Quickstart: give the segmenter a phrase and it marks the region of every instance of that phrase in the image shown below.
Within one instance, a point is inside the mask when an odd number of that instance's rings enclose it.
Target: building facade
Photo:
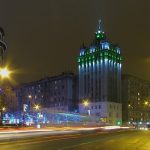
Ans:
[[[24,84],[20,86],[15,89],[17,97],[18,104],[18,108],[20,108],[22,112],[23,109],[23,105],[26,104],[29,106],[29,111],[31,111],[35,108],[33,107],[38,104],[41,108],[41,109],[45,109],[50,112],[52,113],[63,112],[73,112],[77,110],[78,103],[77,100],[77,93],[76,86],[77,88],[76,81],[76,76],[72,73],[63,73],[60,75],[51,77],[47,77],[37,81],[29,83]]]
[[[80,54],[77,59],[78,64],[79,76],[79,102],[80,100],[79,109],[80,113],[85,114],[88,112],[91,115],[95,115],[106,122],[110,124],[114,124],[120,120],[120,122],[122,118],[121,97],[121,70],[122,60],[121,56],[120,49],[117,45],[115,45],[108,41],[105,33],[101,30],[100,24],[99,22],[99,27],[97,31],[96,33],[95,31],[95,37],[91,45],[92,46],[87,47],[83,45],[80,50]],[[84,106],[84,102],[86,99],[88,102],[88,106]]]
[[[122,95],[123,113],[123,120],[125,123],[134,124],[146,124],[150,122],[150,82],[148,81],[143,80],[137,77],[130,75],[125,74],[123,75],[122,76]]]

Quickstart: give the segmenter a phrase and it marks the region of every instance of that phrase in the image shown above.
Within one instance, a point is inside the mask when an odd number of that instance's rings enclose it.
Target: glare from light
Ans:
[[[148,101],[146,101],[145,100],[144,105],[148,105]]]
[[[8,68],[1,68],[0,71],[0,76],[3,78],[9,78],[10,74],[10,70],[9,72]]]
[[[38,105],[36,105],[34,106],[35,110],[39,110],[40,108],[40,106]]]
[[[84,100],[83,103],[83,104],[86,108],[89,104],[89,101],[88,100]]]
[[[7,110],[6,109],[4,106],[2,109],[3,112]]]
[[[33,97],[31,95],[27,95],[29,96],[27,97],[31,99]]]

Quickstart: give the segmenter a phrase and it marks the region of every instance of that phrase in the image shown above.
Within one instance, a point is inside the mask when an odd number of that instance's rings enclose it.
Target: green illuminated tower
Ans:
[[[122,58],[120,52],[120,48],[116,45],[113,44],[107,40],[106,34],[101,30],[100,20],[98,29],[95,33],[95,36],[94,41],[89,47],[83,46],[80,49],[80,54],[77,58],[79,74],[79,101],[80,99],[79,109],[80,113],[86,113],[87,110],[84,108],[83,104],[83,100],[88,99],[89,103],[88,109],[90,112],[90,114],[96,115],[107,120],[107,122],[114,124],[117,120],[121,119],[121,112],[119,111],[113,112],[108,109],[109,107],[110,109],[112,104],[114,108],[122,110],[121,109],[121,74]]]

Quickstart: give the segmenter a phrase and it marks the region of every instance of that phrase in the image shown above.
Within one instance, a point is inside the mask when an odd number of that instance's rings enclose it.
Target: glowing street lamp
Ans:
[[[38,104],[34,106],[34,108],[37,112],[36,116],[37,114],[36,119],[37,128],[40,128],[39,119],[38,121],[39,116],[38,118],[38,112],[40,108],[40,106]]]
[[[89,106],[89,101],[88,100],[84,100],[83,103],[83,104],[85,107]]]
[[[0,76],[3,78],[9,78],[10,74],[10,70],[9,72],[8,68],[4,67],[6,68],[1,68],[0,71]]]
[[[4,108],[3,106],[2,111],[5,112],[6,110],[5,106]]]
[[[40,107],[38,104],[34,106],[34,108],[37,112],[40,108]]]
[[[28,98],[31,99],[32,97],[32,95],[28,95]]]
[[[88,114],[90,117],[90,110],[88,106],[89,106],[89,101],[87,100],[83,100],[83,104],[86,109],[87,107]]]
[[[146,107],[148,105],[148,101],[145,101],[144,104]]]

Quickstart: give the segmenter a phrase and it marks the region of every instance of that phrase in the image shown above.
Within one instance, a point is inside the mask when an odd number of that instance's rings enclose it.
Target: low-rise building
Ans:
[[[29,108],[30,111],[33,110],[35,105],[40,105],[41,108],[45,108],[50,109],[51,112],[68,112],[75,111],[77,108],[78,103],[77,100],[78,100],[77,96],[76,75],[72,74],[74,73],[69,73],[65,72],[67,73],[62,73],[61,75],[50,77],[46,77],[40,80],[24,84],[23,84],[16,88],[16,90],[15,90],[17,95],[18,105],[21,110],[23,110],[23,104],[27,104]]]
[[[128,123],[137,124],[145,123],[145,124],[150,122],[150,82],[148,81],[143,80],[137,77],[130,75],[125,74],[123,75],[122,76],[122,99],[123,119],[124,123]]]

